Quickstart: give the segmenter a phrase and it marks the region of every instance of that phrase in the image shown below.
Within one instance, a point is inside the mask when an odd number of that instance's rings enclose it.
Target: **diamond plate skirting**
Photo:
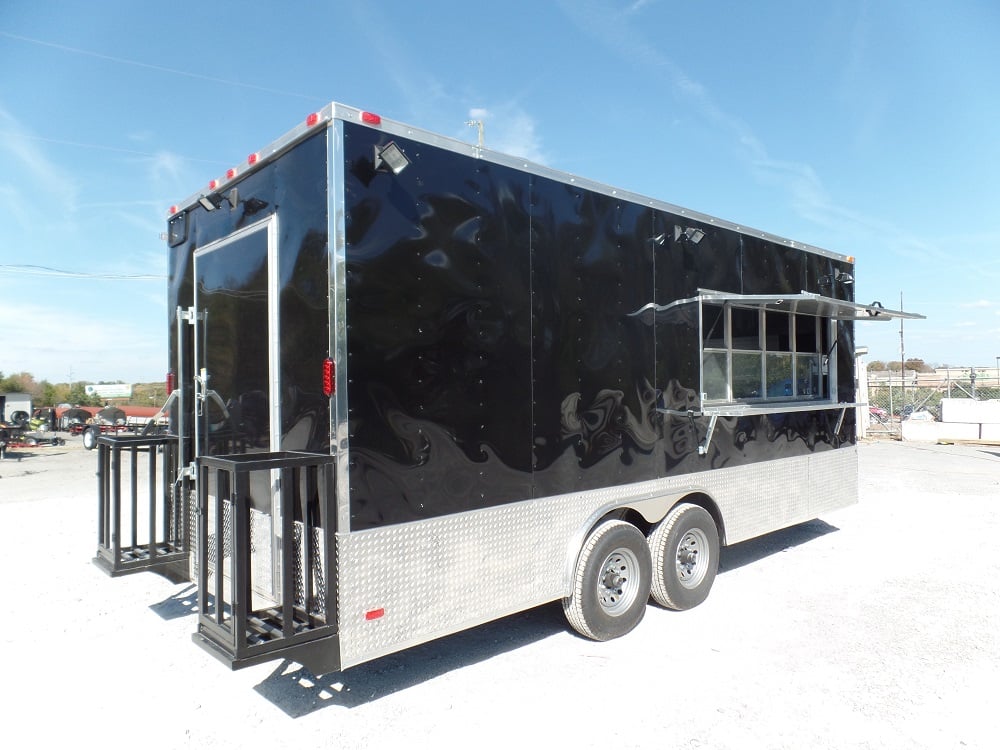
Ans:
[[[744,467],[724,469],[589,492],[539,499],[419,522],[337,535],[341,660],[343,668],[563,597],[569,590],[572,569],[585,536],[596,520],[614,508],[628,506],[641,511],[650,520],[658,520],[675,501],[695,491],[713,498],[722,515],[727,545],[807,520],[858,501],[857,448],[852,446],[809,456],[767,461]]]

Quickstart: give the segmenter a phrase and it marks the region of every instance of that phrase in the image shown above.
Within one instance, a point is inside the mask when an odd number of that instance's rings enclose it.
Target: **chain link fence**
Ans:
[[[1000,372],[991,368],[952,370],[929,373],[908,372],[902,377],[897,373],[868,373],[868,403],[870,416],[869,435],[901,435],[901,421],[909,419],[941,420],[941,400],[945,398],[968,399],[981,401],[1000,399]]]

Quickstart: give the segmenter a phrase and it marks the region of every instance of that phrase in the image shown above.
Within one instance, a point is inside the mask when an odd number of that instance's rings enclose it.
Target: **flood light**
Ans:
[[[409,164],[409,160],[398,146],[394,142],[390,142],[381,148],[375,147],[375,156],[374,163],[376,171],[385,165],[396,175],[400,174]]]
[[[699,228],[693,227],[683,227],[675,225],[674,230],[674,240],[677,241],[683,239],[689,241],[693,244],[698,244],[705,236],[705,232]]]
[[[202,195],[198,200],[199,204],[207,211],[212,211],[220,207],[222,202],[222,197],[217,194],[214,193],[206,195]]]

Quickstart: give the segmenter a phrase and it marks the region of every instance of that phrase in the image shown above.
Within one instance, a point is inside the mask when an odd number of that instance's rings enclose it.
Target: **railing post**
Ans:
[[[120,458],[120,448],[114,444],[111,449],[111,530],[112,552],[115,560],[121,559],[121,481]]]
[[[252,584],[250,572],[251,558],[251,529],[250,518],[251,500],[249,472],[227,472],[227,476],[235,480],[235,491],[232,498],[231,506],[233,515],[232,522],[233,531],[230,554],[233,561],[232,583],[233,589],[233,611],[232,615],[234,644],[236,653],[241,653],[247,645],[247,620],[252,608]]]

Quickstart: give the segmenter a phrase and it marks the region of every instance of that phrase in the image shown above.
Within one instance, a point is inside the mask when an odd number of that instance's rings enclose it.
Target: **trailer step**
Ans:
[[[101,436],[98,440],[98,485],[99,491],[98,546],[93,562],[112,577],[144,571],[160,572],[172,579],[190,580],[189,566],[192,546],[189,542],[189,508],[191,495],[186,478],[179,478],[176,437],[167,435],[152,436]]]
[[[197,540],[198,625],[194,640],[234,669],[278,658],[286,658],[322,666],[336,665],[338,659],[335,588],[330,578],[334,568],[334,516],[329,505],[334,494],[333,455],[289,452],[203,456],[197,460]],[[273,506],[276,518],[263,509],[274,487],[280,487],[281,503]]]

